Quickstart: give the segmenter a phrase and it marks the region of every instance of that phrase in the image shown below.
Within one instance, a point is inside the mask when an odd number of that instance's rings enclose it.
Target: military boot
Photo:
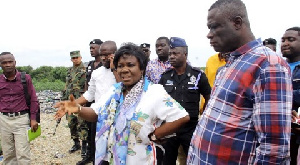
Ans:
[[[87,141],[83,140],[82,142],[81,153],[81,157],[84,158],[87,156]]]
[[[72,147],[69,151],[69,153],[73,153],[78,150],[80,150],[80,148],[81,148],[79,139],[73,139],[74,141],[74,145]]]
[[[86,156],[81,158],[84,158],[80,161],[75,164],[77,165],[85,165],[93,161],[93,158],[90,151],[90,147],[88,146],[87,145]]]

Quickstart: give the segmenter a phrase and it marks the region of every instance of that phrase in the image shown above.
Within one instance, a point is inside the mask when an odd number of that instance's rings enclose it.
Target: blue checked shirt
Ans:
[[[187,164],[191,165],[204,164],[210,164],[214,165],[223,164],[289,164],[289,153],[290,149],[289,145],[291,125],[292,92],[291,75],[290,70],[288,65],[279,55],[263,46],[261,40],[259,39],[248,43],[231,53],[231,57],[226,65],[217,75],[210,99],[193,135],[188,156]]]

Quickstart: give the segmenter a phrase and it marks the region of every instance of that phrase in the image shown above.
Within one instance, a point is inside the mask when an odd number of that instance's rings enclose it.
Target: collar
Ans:
[[[240,56],[247,53],[248,52],[253,49],[257,47],[262,46],[261,38],[251,41],[244,45],[239,48],[231,53],[231,56],[239,57]]]
[[[158,58],[156,60],[161,63],[165,64],[169,64],[169,61],[168,60],[164,62],[162,61]]]
[[[18,76],[19,78],[20,72],[18,72],[17,68],[16,71],[15,69],[16,73],[13,80],[8,80],[6,76],[4,75],[6,74],[3,74],[3,78],[7,81],[16,81],[17,79]]]
[[[84,67],[83,62],[81,62],[78,66],[74,66],[73,64],[73,68],[79,68]]]
[[[186,68],[184,74],[181,75],[185,75],[186,73],[187,77],[189,77],[193,74],[191,74],[192,68],[187,62]],[[174,70],[173,68],[171,75],[171,77],[175,76],[173,75],[176,74],[175,68]]]

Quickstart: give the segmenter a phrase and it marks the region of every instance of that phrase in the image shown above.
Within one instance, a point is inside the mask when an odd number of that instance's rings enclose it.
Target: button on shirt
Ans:
[[[231,53],[231,57],[226,65],[217,75],[210,99],[204,112],[200,119],[191,141],[188,157],[187,164],[285,164],[289,162],[289,146],[291,126],[292,91],[291,76],[288,64],[274,52],[264,47],[260,39],[248,43]]]
[[[171,68],[171,65],[168,60],[164,62],[160,61],[157,57],[157,59],[152,60],[148,62],[146,69],[146,73],[145,74],[150,81],[156,84],[158,83],[161,77],[161,74],[167,70],[167,69]]]
[[[14,80],[10,81],[6,78],[4,74],[0,74],[0,112],[19,112],[24,110],[29,109],[26,103],[26,101],[23,86],[21,80],[21,73],[17,71],[16,76]],[[35,90],[32,83],[30,76],[26,74],[26,79],[28,87],[28,93],[31,97],[31,108],[30,106],[31,119],[36,119],[36,115],[38,108],[38,102]]]
[[[88,84],[89,85],[88,89],[83,95],[84,98],[90,102],[94,101],[95,99],[95,102],[98,102],[102,96],[103,95],[109,90],[112,85],[116,83],[116,80],[114,75],[111,71],[111,69],[107,69],[103,66],[100,67],[92,72],[91,78]],[[99,109],[94,109],[94,105],[92,104],[91,106],[94,110],[98,110]]]
[[[158,84],[162,84],[167,92],[182,106],[187,110],[191,119],[197,121],[198,119],[199,112],[199,108],[200,94],[205,95],[209,95],[211,91],[211,88],[208,82],[208,80],[204,72],[196,68],[193,68],[189,65],[187,65],[186,69],[184,74],[183,74],[179,77],[174,69],[169,70],[162,74],[162,76]]]

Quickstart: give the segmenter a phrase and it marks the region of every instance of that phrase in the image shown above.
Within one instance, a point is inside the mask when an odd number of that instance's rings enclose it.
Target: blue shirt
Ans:
[[[285,164],[289,162],[289,147],[291,124],[292,91],[291,76],[288,64],[280,56],[270,49],[263,46],[261,40],[259,39],[250,42],[231,53],[230,57],[227,63],[217,76],[211,94],[210,99],[203,114],[200,119],[191,141],[187,163],[188,165],[203,164],[229,164],[233,165],[242,164]]]

